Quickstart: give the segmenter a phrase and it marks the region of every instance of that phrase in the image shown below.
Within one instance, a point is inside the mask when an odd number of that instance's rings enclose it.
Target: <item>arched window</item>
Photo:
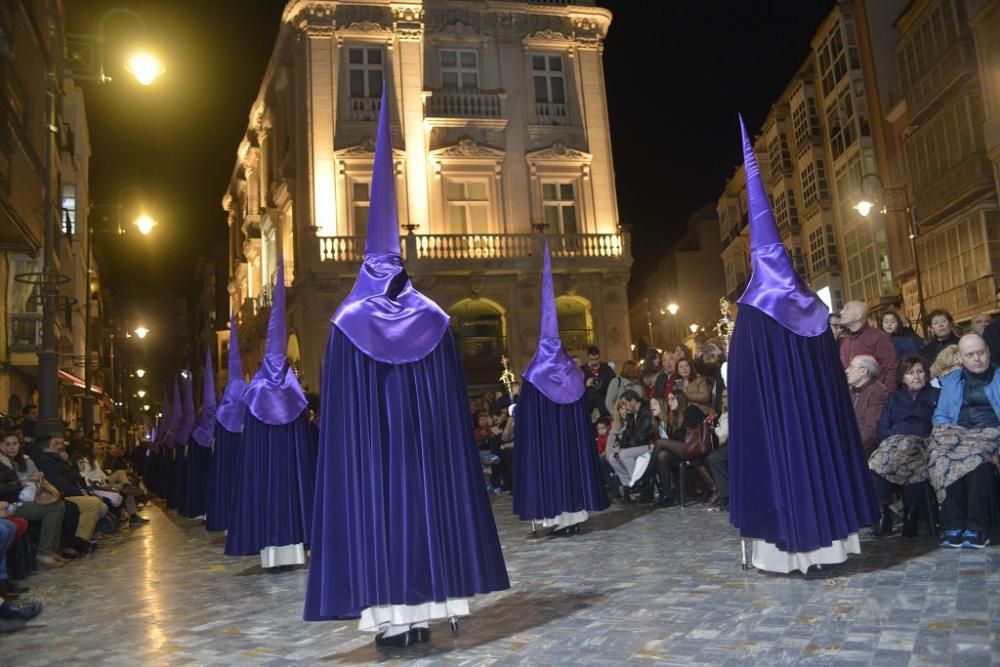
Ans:
[[[585,350],[587,346],[593,344],[593,325],[590,302],[581,297],[564,295],[556,298],[556,309],[561,341],[564,348],[568,351],[576,351]]]
[[[501,369],[501,359],[506,349],[506,321],[503,308],[498,304],[487,299],[478,298],[460,301],[447,310],[451,317],[450,327],[459,348],[469,383],[496,383]]]

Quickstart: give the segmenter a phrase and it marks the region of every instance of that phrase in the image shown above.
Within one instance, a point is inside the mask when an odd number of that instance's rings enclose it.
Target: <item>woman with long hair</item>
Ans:
[[[695,428],[706,419],[706,413],[690,402],[684,391],[674,390],[665,401],[666,413],[658,419],[654,414],[654,426],[658,431],[658,438],[653,445],[652,454],[652,461],[656,466],[660,481],[661,494],[657,504],[661,507],[667,507],[675,504],[674,494],[679,485],[677,478],[676,467],[684,461],[685,440],[689,429]],[[697,466],[696,469],[710,491],[711,496],[710,500],[714,500],[716,490],[710,474],[703,466]],[[662,406],[659,411],[663,414]]]
[[[60,536],[66,504],[61,499],[52,503],[42,504],[34,502],[44,477],[30,458],[23,454],[19,437],[15,432],[6,431],[0,434],[0,493],[0,499],[18,506],[12,513],[31,522],[39,522],[41,528],[38,546],[37,561],[47,567],[60,567],[66,562],[59,556]]]

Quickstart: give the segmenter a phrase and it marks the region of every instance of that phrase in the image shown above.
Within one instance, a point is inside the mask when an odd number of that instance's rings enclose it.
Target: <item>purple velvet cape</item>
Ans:
[[[387,604],[412,605],[502,590],[510,586],[468,414],[468,401],[461,361],[452,334],[446,331],[437,346],[425,357],[411,363],[389,364],[374,360],[362,352],[334,325],[326,349],[322,382],[321,434],[311,555],[304,616],[306,620],[353,619],[368,607]]]
[[[216,422],[215,433],[207,492],[206,507],[206,531],[222,531],[228,528],[230,513],[234,504],[236,470],[239,460],[239,454],[243,433],[234,433],[225,428],[221,422]]]
[[[515,412],[515,455],[513,461],[513,510],[522,520],[537,520],[553,518],[564,512],[597,511],[606,509],[609,504],[600,469],[594,433],[583,397],[571,403],[558,403],[551,400],[526,379]]]

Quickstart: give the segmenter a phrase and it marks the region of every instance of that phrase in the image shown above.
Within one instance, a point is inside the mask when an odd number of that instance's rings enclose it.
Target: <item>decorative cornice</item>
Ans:
[[[526,153],[525,157],[528,162],[549,161],[567,161],[585,163],[590,163],[593,158],[591,154],[569,147],[562,141],[556,141],[549,147]]]
[[[424,9],[417,7],[412,7],[408,6],[404,7],[393,8],[393,27],[397,37],[402,42],[418,42],[422,40],[424,31]]]
[[[477,143],[472,137],[464,136],[459,139],[454,145],[432,151],[430,154],[432,159],[449,158],[485,158],[499,160],[503,160],[506,155],[505,151]]]

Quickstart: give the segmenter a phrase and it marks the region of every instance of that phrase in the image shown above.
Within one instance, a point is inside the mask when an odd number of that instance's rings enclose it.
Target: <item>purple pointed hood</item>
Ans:
[[[179,437],[183,427],[183,413],[179,385],[176,375],[174,381],[174,387],[171,414],[170,429],[171,446],[184,446],[187,442]]]
[[[549,244],[547,238],[544,246],[541,292],[541,316],[538,346],[534,356],[522,375],[529,381],[551,401],[562,404],[573,403],[582,397],[585,389],[583,374],[578,366],[562,347],[558,326],[550,258]]]
[[[244,379],[239,348],[236,316],[232,315],[230,322],[230,333],[227,372],[228,380],[215,414],[216,420],[228,431],[235,433],[241,433],[243,427],[246,405],[243,398],[247,386]]]
[[[182,394],[183,398],[182,415],[178,429],[177,438],[178,444],[184,446],[189,443],[191,433],[196,423],[196,417],[193,394],[193,377],[191,371],[187,370],[186,377],[182,382]]]
[[[203,381],[202,410],[197,424],[192,432],[191,437],[196,444],[205,447],[211,446],[214,435],[216,405],[215,386],[211,350],[206,348],[206,356]]]
[[[283,260],[279,257],[278,266],[265,345],[265,351],[260,367],[250,382],[244,394],[244,400],[251,413],[262,422],[272,425],[285,425],[296,419],[306,407],[307,401],[301,386],[288,363],[286,354],[287,338],[285,318],[285,293]]]
[[[156,439],[155,443],[157,446],[170,447],[173,443],[173,433],[172,422],[173,418],[172,411],[172,406],[168,389],[164,386],[161,414],[159,419]]]
[[[332,322],[353,344],[369,357],[385,363],[398,364],[416,361],[426,356],[437,346],[448,327],[449,317],[436,303],[414,289],[402,264],[392,151],[392,142],[388,119],[387,85],[382,92],[372,178],[371,199],[364,260],[352,291],[333,315]]]
[[[796,272],[778,231],[742,117],[740,117],[749,217],[752,274],[745,291],[737,303],[751,305],[773,318],[785,328],[801,336],[814,337],[827,332],[829,310],[819,297],[805,284]]]

